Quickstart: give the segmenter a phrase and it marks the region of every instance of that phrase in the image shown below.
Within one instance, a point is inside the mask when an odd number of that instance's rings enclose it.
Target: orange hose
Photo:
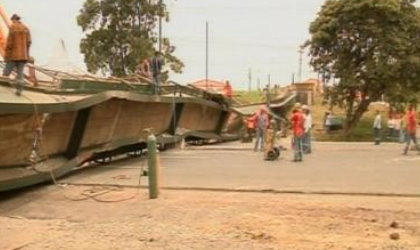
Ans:
[[[8,28],[9,26],[10,28],[11,22],[7,13],[1,4],[0,5],[0,15],[4,22],[7,26]]]
[[[1,24],[0,27],[0,54],[4,59],[6,46],[7,40],[7,35],[5,30],[3,26]]]
[[[10,27],[11,23],[5,10],[1,4],[0,5],[0,14],[2,22],[0,25],[0,54],[4,59],[6,46],[8,29]]]

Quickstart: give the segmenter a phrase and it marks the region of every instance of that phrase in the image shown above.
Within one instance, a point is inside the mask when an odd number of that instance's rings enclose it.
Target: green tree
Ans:
[[[96,73],[100,71],[105,74],[109,74],[113,76],[126,76],[134,73],[138,64],[145,59],[153,56],[155,51],[155,45],[158,41],[157,24],[159,17],[169,22],[169,14],[163,1],[137,0],[86,0],[77,18],[78,24],[86,35],[81,41],[80,48],[85,57],[85,61],[89,72]],[[162,42],[162,53],[167,64],[173,72],[181,73],[184,65],[173,53],[174,48],[170,43],[169,39],[164,38]]]
[[[327,0],[315,20],[311,23],[310,30],[311,37],[305,44],[309,51],[313,68],[327,79],[335,78],[337,83],[327,91],[326,97],[332,106],[340,106],[346,110],[346,128],[345,133],[349,135],[362,116],[368,109],[371,102],[378,101],[383,95],[391,98],[404,96],[408,93],[412,93],[419,86],[420,74],[420,18],[418,9],[413,5],[414,0]],[[361,100],[358,100],[358,93],[362,93]]]

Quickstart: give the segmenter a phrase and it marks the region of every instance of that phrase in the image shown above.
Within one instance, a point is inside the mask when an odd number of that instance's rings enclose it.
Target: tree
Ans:
[[[78,24],[86,35],[81,41],[80,48],[85,57],[85,61],[89,72],[94,73],[101,71],[105,74],[108,73],[113,76],[125,76],[134,73],[138,64],[145,59],[153,56],[155,51],[154,46],[158,41],[156,26],[159,16],[169,22],[169,14],[163,1],[138,0],[86,0],[77,19]],[[184,65],[173,53],[174,48],[170,43],[169,39],[164,38],[162,44],[162,53],[171,70],[177,73],[181,73]]]
[[[382,96],[397,97],[401,98],[401,94],[411,92],[419,86],[420,76],[420,18],[418,9],[413,5],[414,0],[327,0],[315,20],[311,23],[310,30],[311,38],[303,45],[309,48],[310,62],[315,70],[325,76],[326,80],[333,78],[338,79],[337,83],[327,91],[326,97],[331,105],[343,107],[346,112],[345,134],[349,135],[362,116],[368,109],[371,102],[379,100]],[[357,97],[361,92],[361,99]]]

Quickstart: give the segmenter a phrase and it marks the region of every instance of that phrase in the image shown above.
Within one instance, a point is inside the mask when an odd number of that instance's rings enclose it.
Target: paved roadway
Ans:
[[[162,168],[162,186],[168,188],[229,189],[258,191],[265,190],[272,190],[283,192],[373,194],[420,196],[420,155],[413,151],[407,156],[402,155],[403,144],[390,143],[375,146],[370,143],[314,143],[314,153],[305,157],[303,162],[299,163],[292,162],[292,154],[291,150],[283,152],[280,160],[272,162],[263,161],[262,153],[256,153],[251,150],[252,145],[233,142],[223,144],[170,150],[160,153],[160,157]],[[105,184],[136,185],[139,180],[139,172],[145,164],[145,160],[131,159],[114,163],[110,165],[92,168],[61,180],[61,182],[76,184]],[[141,185],[147,185],[147,177],[141,177]]]

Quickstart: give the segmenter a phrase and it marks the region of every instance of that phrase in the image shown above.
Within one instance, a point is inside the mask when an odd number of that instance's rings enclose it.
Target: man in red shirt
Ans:
[[[411,141],[415,144],[417,150],[420,151],[420,149],[417,143],[416,135],[417,127],[417,122],[415,106],[414,105],[410,105],[407,114],[407,125],[406,131],[407,135],[406,142],[406,146],[403,153],[405,155],[407,155]]]
[[[300,108],[295,108],[292,115],[291,119],[293,131],[293,139],[294,157],[294,161],[302,161],[303,159],[303,145],[304,125],[304,116],[300,110]]]

